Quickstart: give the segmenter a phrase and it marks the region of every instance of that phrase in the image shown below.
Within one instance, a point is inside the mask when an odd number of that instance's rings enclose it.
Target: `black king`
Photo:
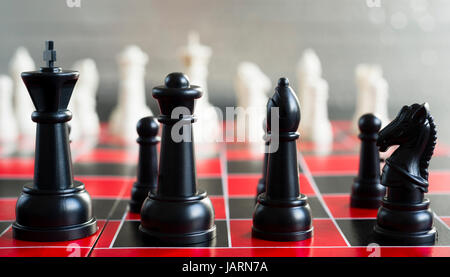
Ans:
[[[36,241],[63,241],[77,239],[91,235],[97,231],[96,219],[92,216],[92,206],[91,199],[83,184],[73,179],[73,171],[68,136],[68,127],[66,123],[72,118],[72,114],[67,108],[75,85],[78,79],[79,73],[75,71],[67,71],[55,66],[56,54],[53,41],[47,41],[45,44],[44,59],[46,66],[37,71],[23,72],[21,76],[28,90],[36,109],[32,114],[32,120],[37,123],[34,176],[33,183],[24,187],[16,206],[16,220],[13,225],[13,234],[16,239]]]

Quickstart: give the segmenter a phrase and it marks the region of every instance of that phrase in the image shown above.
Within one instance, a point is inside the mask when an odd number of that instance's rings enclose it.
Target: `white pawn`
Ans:
[[[382,128],[388,124],[389,120],[387,108],[388,94],[388,84],[382,75],[382,70],[379,65],[359,64],[356,68],[355,72],[357,91],[357,103],[352,125],[354,134],[359,133],[358,122],[359,118],[364,114],[371,113],[378,117],[382,123]]]
[[[311,49],[306,49],[303,54],[297,66],[297,70],[299,85],[298,94],[302,111],[302,119],[299,128],[302,138],[311,141],[315,144],[315,150],[320,153],[327,154],[331,149],[333,138],[332,127],[328,117],[328,107],[329,87],[327,81],[321,77],[322,73],[321,63],[316,53]]]
[[[16,118],[20,134],[25,142],[30,142],[34,141],[35,133],[35,123],[31,119],[31,114],[35,109],[30,97],[21,77],[21,73],[25,71],[31,71],[35,70],[35,64],[26,48],[22,47],[18,47],[9,64],[9,70],[13,80],[14,97],[13,98]]]
[[[146,103],[145,90],[145,67],[148,61],[148,56],[138,46],[132,45],[126,47],[119,55],[117,59],[119,66],[119,88],[118,103],[111,114],[109,122],[109,130],[111,134],[121,137],[126,143],[134,143],[136,139],[136,123],[143,117],[153,115]]]
[[[178,52],[185,68],[185,74],[189,77],[190,83],[201,87],[203,94],[196,104],[196,116],[198,120],[194,128],[194,142],[213,142],[220,138],[222,134],[218,114],[215,107],[213,107],[209,101],[207,81],[208,73],[208,66],[212,53],[211,48],[200,43],[199,35],[197,32],[191,31],[188,35],[188,42],[187,46],[180,48]]]
[[[96,111],[96,97],[99,81],[99,74],[94,60],[90,59],[83,59],[75,63],[72,68],[80,73],[79,78],[75,86],[71,102],[73,115],[72,121],[71,138],[75,140],[80,137],[84,138],[97,137],[100,131],[100,125],[99,118]]]
[[[235,81],[235,85],[238,109],[237,110],[237,136],[239,141],[244,136],[250,140],[250,142],[260,142],[262,137],[264,136],[264,132],[261,127],[261,122],[263,122],[266,116],[266,107],[268,99],[268,93],[271,89],[271,81],[261,70],[256,64],[249,62],[243,62],[238,65],[237,74]]]
[[[13,101],[12,97],[13,87],[13,83],[10,77],[5,75],[0,75],[0,143],[3,145],[14,143],[18,137],[18,130],[15,117],[13,110]]]

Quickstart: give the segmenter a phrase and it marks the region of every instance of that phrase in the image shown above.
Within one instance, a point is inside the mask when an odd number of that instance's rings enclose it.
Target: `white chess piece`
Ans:
[[[15,142],[18,137],[18,130],[16,122],[15,115],[13,111],[13,101],[12,97],[13,89],[13,83],[10,77],[5,75],[0,75],[0,141],[1,145]]]
[[[243,62],[238,65],[235,85],[238,109],[237,110],[237,133],[238,139],[243,136],[249,138],[250,142],[260,142],[262,137],[264,136],[264,130],[260,127],[265,118],[267,113],[266,109],[268,98],[268,93],[271,88],[271,81],[261,70],[256,64],[249,62]]]
[[[359,64],[356,68],[355,72],[357,91],[357,102],[352,124],[354,133],[359,134],[358,121],[362,114],[371,113],[378,117],[382,123],[382,128],[388,124],[389,120],[387,108],[388,94],[388,83],[383,77],[382,70],[379,65]]]
[[[374,114],[381,120],[382,124],[382,129],[390,122],[388,114],[388,108],[389,86],[387,82],[382,75],[382,70],[380,66],[379,68],[376,80],[371,84],[370,89],[373,90],[373,94],[377,98],[373,101],[374,107]]]
[[[90,59],[83,59],[75,63],[72,68],[80,73],[79,78],[75,86],[71,102],[73,111],[72,125],[71,136],[73,140],[78,137],[86,138],[89,137],[98,137],[100,130],[100,125],[99,118],[96,111],[96,97],[99,81],[99,74],[94,60]],[[72,136],[75,132],[76,135]]]
[[[311,49],[306,49],[303,54],[297,66],[297,70],[299,85],[298,94],[302,112],[302,119],[299,127],[299,131],[302,137],[306,140],[312,141],[315,145],[316,151],[324,154],[328,153],[331,148],[333,139],[332,127],[328,117],[328,93],[329,87],[327,81],[322,78],[322,70],[321,63],[316,53]]]
[[[153,115],[146,103],[145,90],[145,67],[148,61],[148,57],[138,46],[132,45],[125,48],[118,56],[119,71],[120,77],[118,103],[111,114],[109,124],[109,130],[111,134],[121,137],[125,142],[132,143],[137,139],[136,129],[136,123],[143,117]]]
[[[16,118],[20,134],[25,141],[34,141],[36,125],[31,119],[31,114],[35,109],[30,97],[21,77],[21,73],[25,71],[31,71],[35,70],[35,63],[25,47],[18,47],[9,64],[9,70],[13,80],[14,94],[13,98]]]
[[[328,154],[331,150],[333,139],[332,127],[328,117],[327,103],[328,101],[328,82],[320,78],[313,82],[310,88],[310,101],[309,103],[312,107],[314,111],[311,115],[311,119],[310,124],[308,129],[309,131],[305,133],[310,140],[315,143],[315,151],[321,154]]]
[[[194,142],[213,142],[220,138],[222,134],[218,114],[216,110],[209,101],[207,81],[208,73],[208,66],[212,53],[211,48],[200,43],[198,32],[191,31],[188,35],[188,45],[179,49],[179,56],[181,57],[185,70],[186,75],[189,76],[190,84],[200,86],[203,92],[202,96],[196,103],[196,111],[195,113],[198,120],[194,127]]]

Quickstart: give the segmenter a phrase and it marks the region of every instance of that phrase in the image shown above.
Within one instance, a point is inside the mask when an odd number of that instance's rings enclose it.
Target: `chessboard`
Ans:
[[[255,203],[256,186],[261,175],[263,154],[252,151],[251,145],[245,143],[225,142],[212,145],[196,144],[196,163],[198,187],[207,191],[214,206],[217,231],[217,237],[206,246],[176,247],[161,247],[150,244],[138,229],[140,222],[139,214],[129,212],[128,203],[132,186],[136,177],[137,147],[126,147],[107,134],[106,126],[102,126],[102,133],[96,146],[89,150],[77,151],[77,145],[71,144],[74,164],[75,179],[83,181],[93,200],[94,214],[98,221],[98,231],[92,236],[82,239],[64,242],[27,242],[13,239],[11,226],[15,218],[15,204],[24,184],[29,183],[33,177],[33,156],[12,154],[0,158],[0,256],[46,256],[119,257],[195,257],[199,256],[246,257],[306,256],[317,257],[366,257],[370,256],[391,257],[401,256],[406,257],[450,256],[450,148],[439,143],[430,166],[430,187],[427,196],[431,201],[431,208],[435,214],[434,224],[439,235],[434,246],[386,246],[375,244],[372,236],[377,210],[350,208],[350,191],[359,166],[359,139],[351,134],[349,121],[333,121],[334,142],[331,153],[327,155],[316,155],[313,145],[300,139],[298,145],[299,153],[300,191],[307,196],[312,211],[314,232],[312,238],[296,242],[277,242],[260,240],[251,237],[252,215]]]

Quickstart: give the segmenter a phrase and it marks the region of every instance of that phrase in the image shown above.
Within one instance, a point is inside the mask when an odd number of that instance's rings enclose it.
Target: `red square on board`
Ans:
[[[25,177],[29,177],[33,176],[34,168],[34,159],[32,158],[3,158],[5,159],[0,159],[0,175],[7,176],[12,176],[10,175]]]
[[[77,257],[87,256],[90,250],[93,246],[101,232],[105,224],[105,221],[97,221],[98,229],[96,233],[86,238],[76,240],[59,242],[36,242],[17,240],[13,238],[12,227],[9,227],[7,231],[0,237],[0,246],[1,250],[5,250],[7,248],[11,249],[8,251],[0,251],[0,255],[17,256],[47,256],[51,257],[60,256],[64,257],[73,256],[79,256]]]
[[[228,192],[230,196],[253,197],[256,195],[256,190],[258,181],[261,177],[260,174],[245,174],[241,175],[228,175]],[[300,189],[300,193],[308,195],[316,195],[308,179],[302,174],[299,175]]]
[[[376,218],[378,209],[368,209],[350,208],[350,195],[346,194],[341,195],[323,195],[323,198],[331,213],[335,218]]]
[[[196,162],[196,166],[197,174],[203,176],[216,176],[221,174],[221,170],[220,159],[218,158],[215,158],[211,159],[205,159],[197,160]]]
[[[120,220],[112,221],[111,220],[106,223],[104,227],[101,235],[96,245],[95,244],[95,248],[109,248],[117,232],[121,222]]]
[[[236,149],[230,148],[232,149],[227,149],[227,155],[226,153],[227,160],[263,160],[265,154],[257,151],[251,151],[251,149],[243,148],[245,149]]]
[[[231,242],[233,247],[293,247],[297,246],[301,247],[310,246],[347,246],[344,240],[336,227],[330,219],[313,219],[313,225],[314,229],[312,238],[301,241],[291,242],[283,242],[269,241],[253,238],[251,233],[252,227],[252,220],[231,220],[230,224],[231,234]]]
[[[345,155],[323,156],[311,156],[307,155],[309,156],[304,156],[305,161],[309,169],[312,174],[337,174],[342,173],[349,174],[356,174],[358,170],[359,166],[359,155]]]
[[[103,198],[122,198],[129,197],[134,180],[133,178],[127,177],[80,177],[76,176],[75,179],[80,181],[84,183],[88,192],[92,197]]]
[[[95,162],[116,163],[137,163],[138,159],[138,155],[137,150],[132,152],[125,149],[94,149],[87,153],[82,154],[76,158],[76,162]]]
[[[17,198],[1,198],[0,201],[0,220],[5,221],[14,221],[15,219],[15,208],[16,206]]]
[[[429,192],[434,193],[440,192],[438,193],[446,192],[446,193],[450,192],[450,172],[438,172],[430,171],[429,176]]]
[[[90,251],[91,247],[82,247],[76,244],[73,244],[66,247],[40,247],[36,248],[30,247],[32,248],[26,247],[27,248],[18,247],[14,247],[0,248],[0,257],[87,257]]]

